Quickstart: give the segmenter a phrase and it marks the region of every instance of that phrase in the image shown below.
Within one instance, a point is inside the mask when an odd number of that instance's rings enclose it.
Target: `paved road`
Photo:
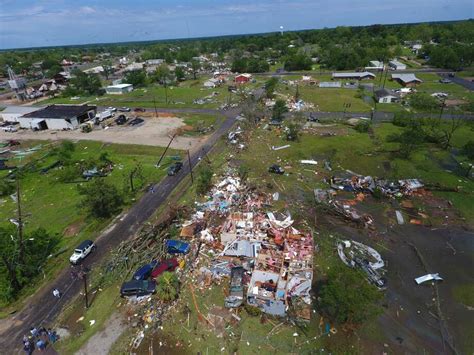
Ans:
[[[453,82],[457,84],[462,86],[471,91],[474,91],[474,82],[471,81],[458,76],[450,77],[447,74],[443,73],[438,73],[439,76],[445,78],[447,78]]]
[[[5,329],[0,335],[0,353],[12,353],[21,346],[21,339],[31,326],[39,326],[43,325],[47,327],[51,324],[60,312],[63,306],[69,302],[82,288],[82,281],[70,279],[70,269],[66,269],[58,276],[55,281],[42,288],[34,297],[34,302],[29,302],[26,307],[8,319],[0,320],[0,329]],[[162,205],[173,190],[189,173],[189,167],[186,163],[184,167],[177,175],[172,177],[168,176],[154,187],[154,192],[147,192],[122,218],[118,219],[111,229],[105,232],[97,241],[97,251],[89,256],[83,264],[89,268],[96,264],[110,251],[138,231],[142,224],[148,220],[158,208]],[[221,136],[228,132],[234,123],[240,109],[234,109],[221,112],[226,118],[222,124],[208,139],[201,148],[191,156],[191,163],[193,167],[197,165],[202,157],[209,152]],[[63,294],[62,298],[58,300],[53,297],[52,292],[53,288],[58,288]],[[6,330],[5,322],[13,322]]]

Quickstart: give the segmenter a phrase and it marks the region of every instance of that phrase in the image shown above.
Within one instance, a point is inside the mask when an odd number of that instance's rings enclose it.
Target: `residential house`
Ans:
[[[406,64],[400,62],[396,60],[392,60],[390,61],[389,62],[389,67],[393,70],[406,70],[407,67]]]
[[[391,75],[391,79],[396,81],[400,83],[401,85],[411,87],[423,82],[419,79],[412,73],[405,73],[403,74],[393,74]]]
[[[50,129],[57,130],[62,130],[75,129],[82,123],[95,117],[96,113],[96,106],[82,105],[51,105],[46,107],[23,115],[17,119],[21,128],[28,128],[36,130]]]
[[[124,71],[129,71],[142,70],[144,67],[144,63],[135,62],[133,63],[132,63],[126,67],[125,67]]]
[[[370,72],[367,71],[363,72],[335,72],[332,74],[332,78],[335,79],[356,80],[373,79],[377,76],[376,75]]]
[[[146,65],[160,65],[164,63],[166,61],[163,59],[150,59],[145,61]]]
[[[84,73],[89,74],[100,74],[104,72],[104,70],[103,66],[97,66],[95,67],[94,67],[83,70]]]
[[[119,95],[133,91],[133,85],[131,84],[122,83],[120,84],[106,86],[106,93],[108,94]]]
[[[375,94],[375,98],[378,103],[390,103],[399,101],[400,98],[399,95],[392,91],[384,88],[378,90],[376,90],[374,94]]]

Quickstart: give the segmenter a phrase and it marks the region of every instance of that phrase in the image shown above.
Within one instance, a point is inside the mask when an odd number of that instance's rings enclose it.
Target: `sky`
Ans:
[[[0,0],[0,49],[96,43],[151,40],[198,37],[279,31],[281,25],[286,30],[293,30],[356,25],[360,25],[455,20],[474,18],[474,0],[399,0],[395,1],[365,0],[181,0]]]

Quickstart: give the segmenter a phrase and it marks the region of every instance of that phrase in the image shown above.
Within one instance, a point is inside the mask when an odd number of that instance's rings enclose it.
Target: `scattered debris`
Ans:
[[[443,281],[443,280],[439,275],[439,273],[436,273],[432,274],[426,274],[426,275],[415,278],[415,281],[418,285],[423,283],[427,281]]]
[[[273,146],[272,145],[271,150],[272,150],[276,151],[288,148],[291,146],[289,145],[284,145],[282,146],[277,147]]]

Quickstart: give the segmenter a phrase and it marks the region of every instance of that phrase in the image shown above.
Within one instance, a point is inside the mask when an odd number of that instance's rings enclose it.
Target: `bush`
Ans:
[[[197,193],[202,195],[204,194],[211,188],[212,184],[212,180],[213,172],[209,166],[205,166],[200,172],[197,179],[197,185],[196,189]]]
[[[408,114],[403,112],[397,112],[396,114],[395,112],[394,118],[392,122],[395,126],[404,127],[406,127],[412,124],[413,119],[412,119],[411,115]]]
[[[15,190],[15,186],[13,182],[4,178],[0,180],[0,197],[8,196],[8,195],[12,194]]]
[[[86,208],[91,216],[98,218],[106,218],[110,217],[119,210],[123,202],[123,199],[117,188],[113,185],[100,178],[95,178],[92,182],[82,186],[78,185],[79,193],[84,197],[80,203],[80,207]]]
[[[354,128],[357,132],[362,133],[367,133],[369,130],[370,126],[370,122],[363,120],[365,121],[362,121],[358,122]]]
[[[157,295],[161,300],[166,302],[175,300],[178,296],[179,285],[179,281],[175,273],[166,271],[159,277],[157,287]]]
[[[257,307],[252,306],[246,303],[244,303],[244,308],[248,315],[253,316],[260,316],[262,313],[262,311]]]
[[[382,300],[383,294],[374,286],[368,283],[366,279],[366,275],[359,271],[349,268],[344,265],[339,264],[338,266],[331,269],[328,273],[327,283],[322,286],[320,293],[320,308],[325,314],[335,321],[341,324],[347,323],[356,325],[361,324],[375,317],[381,312],[381,308],[378,303]]]

